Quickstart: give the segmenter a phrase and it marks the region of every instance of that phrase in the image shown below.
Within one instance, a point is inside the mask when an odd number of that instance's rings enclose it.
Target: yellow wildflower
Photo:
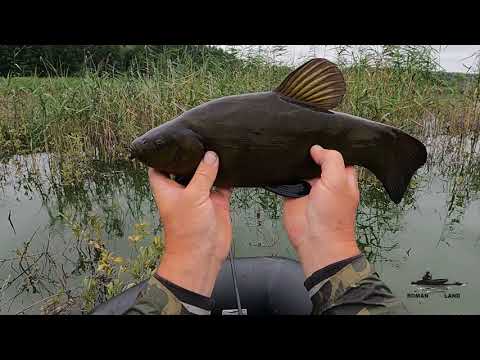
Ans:
[[[125,261],[124,260],[122,257],[118,256],[113,258],[113,262],[117,264],[121,264]]]
[[[143,237],[137,234],[138,235],[130,236],[129,235],[128,240],[134,243],[136,243],[140,241]]]

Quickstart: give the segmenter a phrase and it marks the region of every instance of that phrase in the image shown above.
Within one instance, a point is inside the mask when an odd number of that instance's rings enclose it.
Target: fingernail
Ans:
[[[318,145],[314,145],[312,148],[312,150],[321,150],[324,148],[322,147],[321,146],[317,144]]]
[[[205,164],[206,163],[210,165],[211,165],[215,164],[218,158],[216,154],[212,151],[207,151],[204,157]]]

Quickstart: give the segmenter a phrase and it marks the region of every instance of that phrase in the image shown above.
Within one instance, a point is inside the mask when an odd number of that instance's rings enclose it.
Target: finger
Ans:
[[[187,187],[187,189],[195,193],[204,194],[209,194],[212,187],[216,178],[218,172],[219,160],[217,155],[212,151],[207,151],[205,154],[203,159],[198,166],[196,171],[193,177]]]
[[[170,191],[174,188],[183,188],[183,186],[172,180],[166,175],[153,168],[148,168],[148,174],[150,186],[152,190],[156,196],[162,196],[163,193]]]
[[[313,159],[321,168],[322,172],[321,179],[325,181],[330,182],[334,184],[343,181],[345,177],[345,166],[344,161],[342,155],[338,151],[332,150],[328,150],[324,149],[318,145],[314,145],[311,149],[311,155]]]
[[[358,189],[358,173],[355,167],[353,166],[347,166],[345,170],[346,170],[347,176],[347,180],[348,184],[351,189]]]

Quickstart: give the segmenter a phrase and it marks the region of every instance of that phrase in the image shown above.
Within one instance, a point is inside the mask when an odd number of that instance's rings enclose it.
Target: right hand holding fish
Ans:
[[[314,161],[321,167],[322,173],[320,177],[309,181],[312,186],[310,194],[304,197],[285,199],[283,219],[285,228],[290,240],[298,255],[303,267],[306,277],[308,277],[318,270],[336,262],[360,254],[355,238],[355,224],[356,212],[359,202],[359,192],[356,171],[353,166],[345,166],[343,158],[339,152],[331,150],[326,150],[315,144],[311,149],[310,153]]]

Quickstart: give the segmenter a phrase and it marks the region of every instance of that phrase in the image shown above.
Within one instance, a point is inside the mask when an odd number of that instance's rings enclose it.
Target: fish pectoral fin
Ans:
[[[323,110],[329,110],[334,108],[340,104],[346,91],[346,86],[344,78],[339,68],[333,63],[325,59],[320,58],[316,58],[309,61],[290,73],[278,87],[274,91],[284,96],[310,105]]]
[[[276,194],[281,196],[293,198],[297,198],[305,196],[310,193],[311,186],[307,181],[302,181],[295,184],[289,184],[274,186],[264,186],[264,190],[265,189]]]

